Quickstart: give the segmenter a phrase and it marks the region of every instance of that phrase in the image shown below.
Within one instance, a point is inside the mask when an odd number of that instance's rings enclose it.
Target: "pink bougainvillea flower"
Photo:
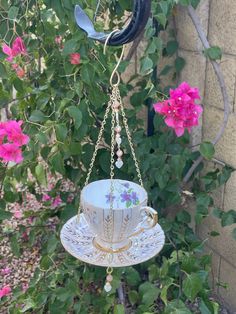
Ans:
[[[20,219],[24,216],[23,215],[21,211],[19,210],[14,211],[14,214],[13,214],[15,218]]]
[[[21,37],[17,37],[14,41],[12,47],[12,49],[15,55],[20,55],[18,54],[26,55],[27,53],[25,45],[23,39]]]
[[[201,114],[203,110],[201,106],[194,101],[200,99],[199,90],[196,88],[191,87],[187,82],[183,82],[179,87],[173,90],[170,90],[170,99],[158,103],[154,105],[154,110],[165,117],[165,122],[167,126],[174,129],[177,136],[179,137],[183,135],[186,128],[190,133],[193,126],[197,126]]]
[[[7,275],[11,273],[11,269],[8,267],[7,267],[3,269],[2,268],[1,273],[3,275]]]
[[[6,58],[7,61],[12,62],[14,57],[16,56],[14,55],[12,50],[8,45],[4,44],[2,46],[2,51],[7,55],[9,56]]]
[[[12,48],[4,43],[2,46],[2,51],[8,56],[6,59],[7,61],[12,62],[14,58],[15,57],[22,54],[22,55],[26,55],[27,53],[25,45],[22,38],[21,37],[17,37],[14,41],[12,45]]]
[[[51,199],[51,198],[48,194],[44,194],[42,198],[42,201],[45,202],[52,200]]]
[[[170,92],[170,97],[173,99],[177,99],[182,100],[179,98],[185,98],[185,102],[186,101],[190,100],[189,101],[197,99],[200,99],[199,90],[198,88],[192,87],[187,83],[185,82],[183,82],[174,90],[171,89]]]
[[[0,160],[1,158],[3,162],[8,162],[12,161],[16,163],[21,163],[23,160],[23,158],[21,150],[17,145],[10,143],[7,143],[0,145]]]
[[[0,298],[1,298],[10,294],[11,293],[11,289],[10,286],[7,285],[5,286],[1,289],[0,290]]]
[[[5,131],[7,135],[8,141],[13,143],[18,146],[22,146],[28,144],[29,140],[29,137],[26,135],[22,133],[21,126],[23,123],[23,121],[20,121],[10,120],[5,122]]]
[[[53,207],[57,207],[57,206],[61,205],[62,201],[59,195],[57,196],[56,197],[53,201],[52,204]]]
[[[70,63],[74,65],[76,65],[80,64],[80,59],[81,57],[79,53],[73,53],[71,54],[70,55]]]

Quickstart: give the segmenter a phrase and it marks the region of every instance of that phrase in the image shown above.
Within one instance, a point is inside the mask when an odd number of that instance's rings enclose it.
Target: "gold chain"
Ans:
[[[113,183],[114,175],[114,168],[115,158],[114,160],[115,154],[115,113],[113,105],[114,105],[115,101],[115,96],[114,89],[116,88],[113,88],[111,98],[112,108],[112,112],[111,117],[112,115],[111,126],[111,150],[110,169],[110,177],[111,181],[110,192],[110,216],[112,219],[112,225],[114,226],[113,207],[113,203],[114,185],[114,181]],[[110,230],[111,234],[110,235],[110,241],[112,244],[112,230]]]
[[[112,106],[112,105],[111,101],[109,101],[101,126],[97,141],[95,147],[95,148],[91,161],[85,183],[85,186],[88,185],[89,181],[93,168],[95,162],[99,147],[104,131],[108,116],[109,113]],[[78,220],[81,212],[81,203],[80,203],[78,211]]]
[[[120,94],[118,87],[117,89],[117,99],[118,99],[120,103],[121,111],[123,119],[123,123],[125,127],[126,132],[129,144],[131,151],[132,156],[134,161],[136,170],[138,177],[139,182],[142,187],[144,186],[140,169],[138,160],[137,160],[135,152],[131,134],[129,130],[128,124],[128,120],[127,120],[123,105]]]

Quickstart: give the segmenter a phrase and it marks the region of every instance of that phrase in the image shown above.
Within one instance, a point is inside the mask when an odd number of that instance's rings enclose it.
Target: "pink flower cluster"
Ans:
[[[21,78],[25,76],[25,71],[19,64],[14,61],[16,56],[23,55],[27,55],[27,53],[25,45],[22,38],[21,37],[17,37],[14,41],[11,48],[10,46],[9,46],[4,43],[2,46],[2,51],[9,56],[5,59],[9,62],[12,63],[12,69],[15,70],[18,77]]]
[[[199,91],[198,88],[192,88],[188,83],[184,82],[178,86],[180,87],[170,91],[170,99],[154,104],[154,110],[165,117],[165,122],[167,126],[174,129],[177,136],[179,137],[183,135],[186,128],[190,132],[193,127],[198,125],[200,116],[201,116],[203,110],[202,105],[196,104],[196,100],[200,99]]]
[[[19,163],[23,161],[22,152],[21,147],[29,142],[29,137],[22,132],[21,127],[23,121],[8,120],[10,121],[0,122],[0,159],[4,162],[8,162],[12,161],[16,163]]]
[[[53,200],[48,194],[44,194],[42,198],[43,203],[44,202],[48,202],[51,201],[51,205],[55,208],[61,205],[62,204],[62,200],[60,196],[58,194]]]
[[[4,286],[1,290],[0,288],[0,299],[5,296],[9,295],[11,293],[11,289],[10,286],[6,285],[8,286]]]
[[[74,65],[76,65],[80,64],[80,60],[81,56],[79,53],[73,53],[71,54],[70,55],[70,63]]]

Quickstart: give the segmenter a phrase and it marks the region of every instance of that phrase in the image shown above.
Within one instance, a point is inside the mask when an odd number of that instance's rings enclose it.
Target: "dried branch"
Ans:
[[[122,282],[117,290],[118,294],[118,297],[121,304],[125,305],[125,297],[123,288],[123,284]]]
[[[134,41],[125,59],[125,61],[129,61],[131,60],[139,45],[143,38],[145,30],[141,32],[141,33]]]
[[[230,104],[226,86],[223,74],[220,65],[215,61],[210,59],[210,61],[212,65],[218,80],[223,98],[224,110],[224,118],[221,126],[214,140],[212,140],[212,144],[215,145],[217,144],[223,135],[228,123],[230,111]],[[210,47],[210,45],[208,41],[205,33],[203,29],[200,21],[198,16],[197,16],[193,7],[192,6],[188,6],[187,10],[190,17],[194,25],[200,39],[205,49],[211,48]],[[198,166],[203,160],[204,159],[201,155],[194,163],[185,176],[183,180],[184,184],[188,182],[192,175],[195,170]]]

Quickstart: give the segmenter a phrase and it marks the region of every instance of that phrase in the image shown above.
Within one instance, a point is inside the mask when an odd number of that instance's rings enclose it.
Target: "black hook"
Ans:
[[[116,46],[123,45],[127,43],[132,42],[144,29],[147,23],[150,16],[151,10],[151,0],[134,0],[133,11],[132,18],[128,26],[121,30],[116,32],[111,36],[110,33],[106,34],[102,32],[98,32],[94,29],[94,25],[82,8],[78,5],[76,5],[75,10],[75,18],[78,26],[82,29],[87,33],[89,38],[96,40],[100,42],[105,43],[108,37],[110,36],[107,44],[111,46]]]

